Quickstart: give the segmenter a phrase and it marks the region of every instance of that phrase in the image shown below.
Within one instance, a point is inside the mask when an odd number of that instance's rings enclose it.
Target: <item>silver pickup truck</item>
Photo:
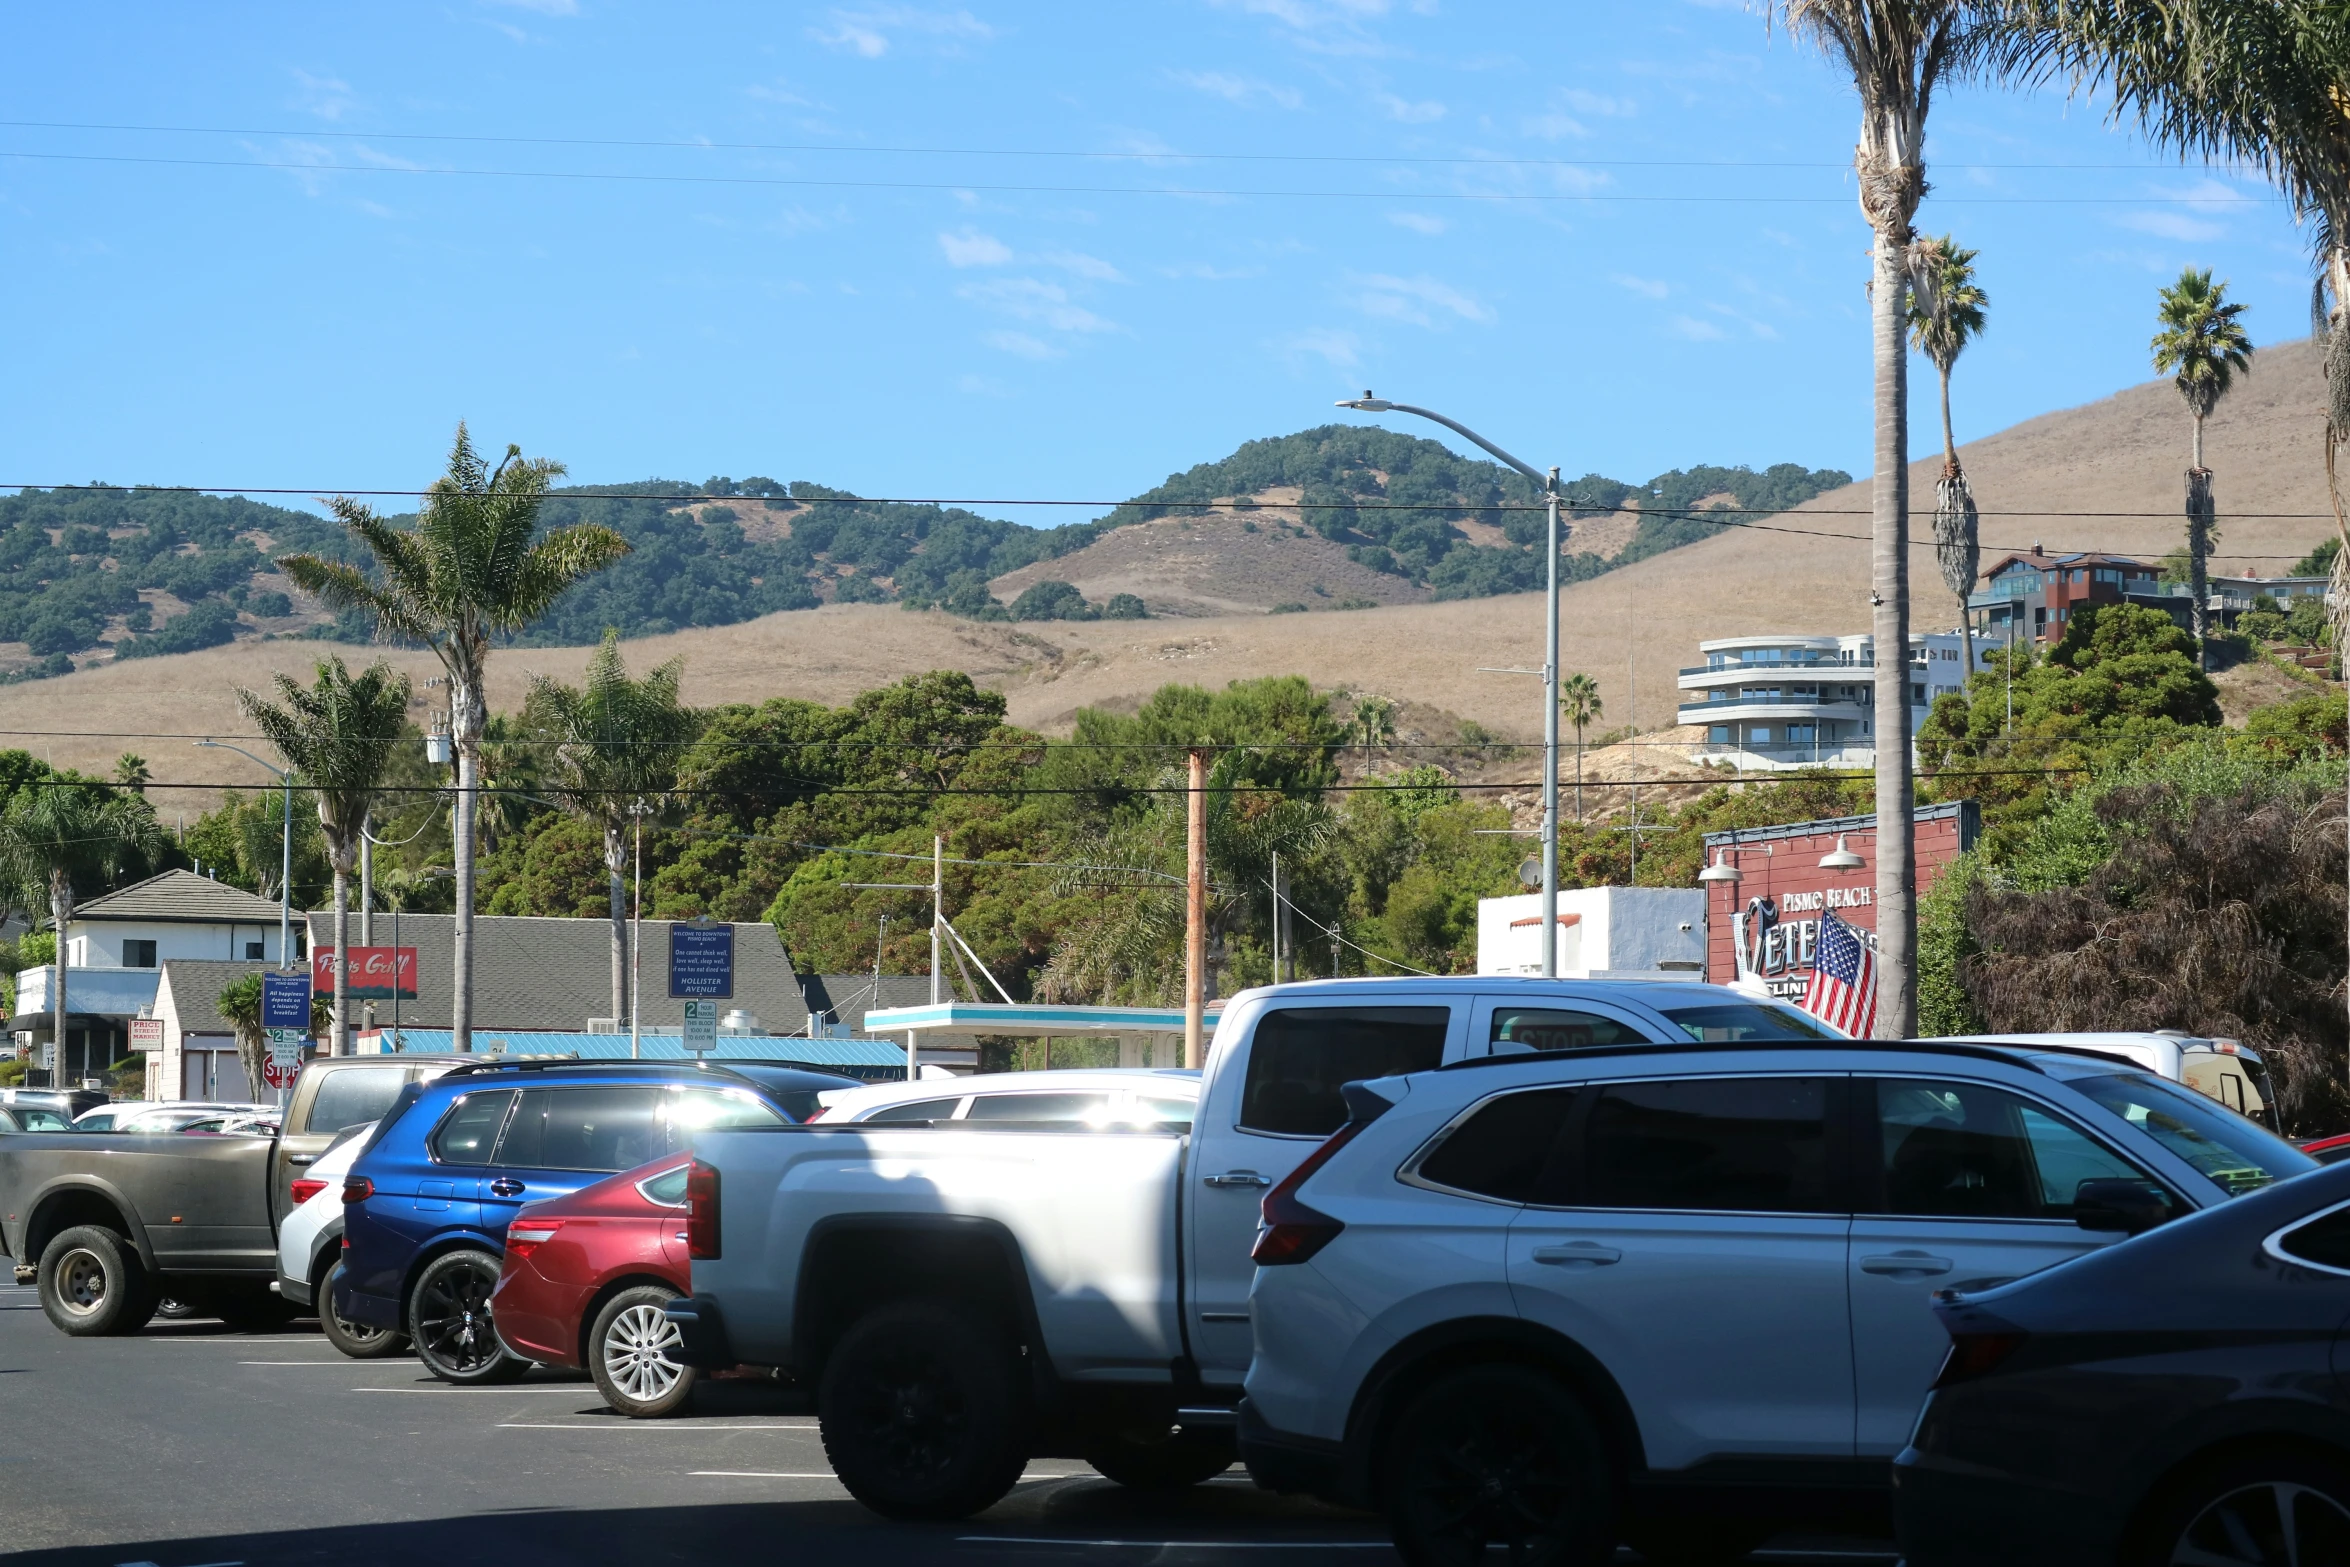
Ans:
[[[240,1326],[264,1327],[285,1321],[287,1305],[270,1291],[277,1268],[269,1182],[274,1139],[267,1136],[202,1136],[87,1132],[0,1135],[0,1251],[14,1260],[17,1283],[37,1283],[43,1310],[59,1329],[76,1337],[133,1333],[146,1323],[166,1296]]]
[[[688,1185],[692,1294],[667,1308],[688,1365],[775,1365],[814,1387],[827,1457],[853,1496],[892,1517],[957,1517],[985,1508],[1008,1491],[1032,1456],[1079,1456],[1113,1480],[1150,1488],[1193,1484],[1230,1464],[1234,1411],[1253,1348],[1248,1302],[1261,1200],[1344,1122],[1343,1084],[1494,1053],[1608,1045],[1833,1037],[1816,1020],[1777,1004],[1699,983],[1491,978],[1319,982],[1245,991],[1224,1010],[1211,1046],[1192,1127],[983,1124],[814,1126],[706,1134]]]

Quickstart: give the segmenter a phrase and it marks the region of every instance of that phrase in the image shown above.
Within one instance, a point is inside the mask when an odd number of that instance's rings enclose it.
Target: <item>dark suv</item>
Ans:
[[[689,1148],[695,1133],[706,1128],[790,1125],[789,1104],[809,1090],[851,1086],[850,1080],[793,1068],[743,1063],[703,1066],[688,1063],[552,1061],[468,1064],[403,1090],[345,1182],[345,1258],[334,1306],[345,1319],[409,1334],[427,1370],[452,1383],[487,1383],[518,1377],[529,1364],[506,1354],[492,1328],[489,1301],[498,1279],[506,1228],[520,1206],[572,1192],[601,1178]]]

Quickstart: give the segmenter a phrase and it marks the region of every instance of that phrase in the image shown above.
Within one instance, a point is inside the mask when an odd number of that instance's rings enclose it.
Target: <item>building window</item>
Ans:
[[[1749,744],[1766,747],[1772,743],[1772,729],[1766,725],[1749,726],[1748,732]]]
[[[244,958],[249,961],[259,961],[264,959],[264,944],[260,941],[249,941],[244,944]]]
[[[1732,737],[1731,726],[1725,724],[1709,726],[1709,743],[1716,744],[1730,744]]]
[[[1813,744],[1818,738],[1817,726],[1812,724],[1791,724],[1786,727],[1786,739],[1789,744]]]
[[[153,939],[125,939],[122,944],[122,962],[125,967],[136,968],[152,968],[157,966],[156,943]]]
[[[1910,688],[1913,705],[1924,705],[1926,698],[1926,688],[1921,684],[1913,684]]]

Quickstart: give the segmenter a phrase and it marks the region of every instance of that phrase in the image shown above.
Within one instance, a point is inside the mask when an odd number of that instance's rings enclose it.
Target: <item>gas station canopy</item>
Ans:
[[[1144,1061],[1145,1041],[1153,1042],[1152,1056],[1170,1053],[1159,1041],[1180,1041],[1186,1025],[1183,1009],[1025,1004],[1006,1005],[950,1001],[919,1006],[869,1010],[863,1019],[864,1030],[871,1035],[905,1033],[911,1053],[921,1033],[1039,1037],[1113,1037],[1121,1040],[1120,1065],[1180,1065],[1180,1044],[1169,1061]]]

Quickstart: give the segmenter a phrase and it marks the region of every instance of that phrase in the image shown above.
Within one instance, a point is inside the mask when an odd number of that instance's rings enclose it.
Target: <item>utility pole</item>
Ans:
[[[360,895],[361,899],[359,945],[372,948],[372,906],[373,898],[371,814],[362,818],[360,863],[361,879]],[[364,1025],[370,1031],[375,1030],[376,1008],[373,999],[363,1003]],[[396,952],[392,967],[394,988],[398,987]]]
[[[933,914],[931,933],[930,998],[931,1005],[938,1005],[947,999],[942,993],[944,985],[942,962],[943,890],[943,836],[934,834],[934,872],[931,887]]]
[[[631,1059],[641,1059],[641,1008],[642,822],[647,809],[645,801],[639,797],[630,807],[634,831],[633,909],[630,934],[631,964],[629,983],[629,1007]]]
[[[1205,752],[1195,747],[1188,754],[1186,942],[1185,983],[1185,1068],[1198,1070],[1204,1063],[1204,1005],[1206,881],[1205,856]]]
[[[1275,901],[1273,927],[1273,978],[1278,983],[1294,980],[1295,957],[1291,935],[1290,910],[1287,882],[1278,853],[1272,854],[1272,887]]]

